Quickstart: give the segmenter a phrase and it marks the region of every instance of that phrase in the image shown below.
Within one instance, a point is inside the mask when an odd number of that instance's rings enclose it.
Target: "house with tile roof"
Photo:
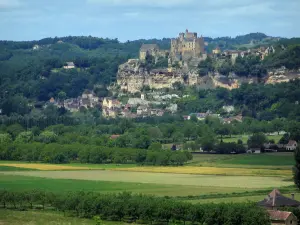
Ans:
[[[286,150],[290,151],[294,151],[297,147],[297,142],[293,140],[290,140],[286,146]]]
[[[75,68],[75,64],[72,62],[66,62],[64,66],[64,69],[74,69]]]
[[[273,225],[297,225],[298,220],[296,216],[291,212],[275,210],[269,210],[267,211],[270,217],[271,223]]]

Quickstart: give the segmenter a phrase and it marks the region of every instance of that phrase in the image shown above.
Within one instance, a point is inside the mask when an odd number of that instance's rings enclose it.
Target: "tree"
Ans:
[[[149,137],[153,140],[157,140],[163,137],[163,135],[161,131],[158,127],[150,127],[149,129],[148,127],[148,131]]]
[[[248,147],[253,148],[262,148],[264,144],[265,143],[267,142],[267,138],[265,134],[261,133],[256,133],[249,137],[248,142],[247,140]]]
[[[8,126],[6,130],[13,138],[16,138],[18,134],[24,131],[24,128],[19,124],[14,124],[9,126]]]
[[[32,141],[33,139],[33,133],[30,131],[27,131],[19,133],[15,140],[16,143],[28,143]]]
[[[213,150],[215,143],[215,138],[214,134],[210,134],[208,133],[203,135],[200,139],[201,146],[204,151],[208,151]]]
[[[279,139],[279,144],[288,144],[288,143],[290,139],[290,135],[287,133],[286,132],[280,140]]]
[[[300,147],[298,146],[294,153],[295,162],[296,164],[293,168],[293,174],[294,182],[299,189],[300,189]]]
[[[12,139],[10,134],[6,133],[2,134],[0,132],[0,144],[2,145],[7,144],[12,142]]]
[[[151,150],[161,150],[162,148],[162,144],[160,143],[152,143],[149,147],[148,149]]]
[[[61,102],[65,102],[63,101],[65,100],[67,96],[65,92],[64,91],[60,91],[58,94],[58,98]]]
[[[58,137],[54,132],[50,131],[46,131],[42,132],[38,137],[37,140],[44,143],[51,143],[56,141]]]

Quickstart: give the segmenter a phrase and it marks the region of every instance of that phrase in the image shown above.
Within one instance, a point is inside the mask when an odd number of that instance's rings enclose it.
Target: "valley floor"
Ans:
[[[86,191],[101,192],[103,193],[129,191],[135,193],[140,193],[161,196],[168,196],[178,198],[178,200],[189,201],[194,203],[201,202],[236,202],[257,201],[263,199],[273,188],[277,188],[287,195],[291,193],[296,193],[296,197],[300,200],[300,196],[293,185],[292,179],[293,153],[271,153],[273,154],[249,155],[221,155],[195,154],[193,161],[182,167],[159,167],[128,165],[104,165],[76,164],[57,165],[34,163],[14,162],[0,161],[0,189],[5,189],[15,191],[39,189],[53,192]]]

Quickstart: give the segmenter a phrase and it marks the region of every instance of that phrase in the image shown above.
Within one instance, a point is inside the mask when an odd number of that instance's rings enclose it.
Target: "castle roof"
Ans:
[[[159,48],[157,44],[144,44],[140,47],[142,48],[139,50],[144,51],[150,50],[157,49]]]

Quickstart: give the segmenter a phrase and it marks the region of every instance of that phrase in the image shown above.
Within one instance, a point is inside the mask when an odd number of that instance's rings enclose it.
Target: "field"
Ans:
[[[72,164],[56,165],[36,163],[12,162],[4,161],[0,162],[0,189],[14,190],[16,191],[38,189],[54,192],[79,191],[83,190],[103,193],[129,191],[135,193],[140,193],[161,196],[169,196],[194,203],[200,202],[233,202],[256,201],[263,199],[266,194],[274,188],[278,188],[288,195],[292,192],[297,191],[293,188],[292,175],[292,168],[294,161],[292,153],[271,153],[273,154],[245,155],[224,155],[202,154],[194,154],[194,159],[183,167],[161,167],[126,165],[106,165]],[[295,196],[300,199],[300,194]]]
[[[246,144],[249,138],[249,135],[235,135],[237,136],[227,137],[223,138],[223,141],[226,142],[234,142],[236,143],[239,139],[242,140],[244,144]],[[273,135],[271,136],[267,136],[268,140],[273,140],[276,142],[274,143],[278,143],[282,136],[283,135]]]
[[[61,213],[52,212],[24,211],[21,212],[17,211],[4,210],[0,209],[0,225],[42,225],[46,224],[57,225],[95,225],[96,223],[95,221],[86,219],[83,219],[68,217],[63,216]],[[105,221],[105,225],[121,225],[126,223],[118,222],[111,222]]]

